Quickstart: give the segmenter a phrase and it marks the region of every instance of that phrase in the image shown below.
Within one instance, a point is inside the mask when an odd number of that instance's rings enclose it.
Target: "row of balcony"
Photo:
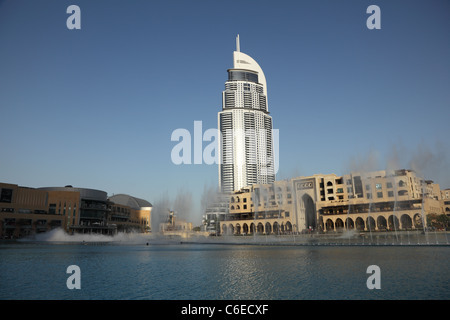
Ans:
[[[53,227],[56,226],[60,226],[62,222],[60,221],[62,220],[52,220],[49,222],[46,220],[38,220],[34,221],[31,219],[19,219],[17,220],[12,218],[8,218],[0,222],[5,228],[14,228],[18,227],[23,228],[30,228],[34,227],[39,228],[46,228],[49,226]]]
[[[405,202],[394,203],[396,202],[368,203],[364,204],[350,205],[330,206],[319,209],[319,213],[323,215],[346,214],[364,213],[379,212],[389,212],[405,210],[417,210],[422,208],[422,201],[403,201]]]
[[[243,213],[229,214],[225,216],[224,220],[226,221],[243,220],[264,219],[282,219],[289,216],[289,213],[282,211],[269,211],[267,212],[256,212]]]

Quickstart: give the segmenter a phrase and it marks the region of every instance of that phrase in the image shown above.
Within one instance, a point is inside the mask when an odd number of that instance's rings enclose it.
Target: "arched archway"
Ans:
[[[377,226],[378,230],[385,230],[387,227],[387,222],[384,216],[378,216],[377,221]]]
[[[273,226],[273,230],[274,234],[278,234],[277,235],[281,233],[280,227],[278,223],[276,222],[274,222]]]
[[[285,230],[287,232],[292,232],[292,224],[288,221],[287,223],[286,221]]]
[[[222,232],[223,234],[227,234],[227,227],[224,223],[222,226]]]
[[[341,220],[343,219],[337,218],[335,222],[336,231],[342,231],[343,228],[344,230],[344,222]]]
[[[229,224],[228,229],[228,233],[226,234],[233,235],[234,235],[235,229],[233,225],[231,224]]]
[[[333,231],[334,229],[334,224],[332,220],[331,219],[327,219],[325,226],[327,232],[328,231]]]
[[[412,229],[412,221],[411,217],[407,214],[403,214],[400,219],[402,229]]]
[[[399,221],[397,217],[393,215],[390,215],[388,218],[388,225],[390,230],[398,230],[399,228]]]
[[[261,234],[264,232],[264,227],[262,223],[260,223],[262,222],[258,223],[257,228],[257,232]]]
[[[354,229],[354,223],[352,219],[350,218],[346,218],[345,221],[345,225],[346,229]]]
[[[251,234],[255,233],[255,224],[253,223],[251,223],[250,228],[250,233],[253,233]]]
[[[363,231],[365,229],[365,225],[364,221],[361,217],[357,217],[355,222],[356,226],[356,229],[360,231]]]
[[[236,235],[240,235],[241,233],[241,227],[239,223],[237,225],[236,223],[235,232]]]
[[[317,224],[316,211],[314,202],[311,197],[307,194],[304,194],[302,197],[303,206],[305,211],[305,218],[306,228],[313,228],[314,230],[317,228]]]
[[[249,228],[247,224],[248,223],[244,223],[242,229],[243,229],[243,233],[246,234],[248,234],[249,230]]]
[[[366,225],[368,230],[370,231],[374,231],[376,227],[376,223],[374,218],[372,217],[368,217],[366,220]]]

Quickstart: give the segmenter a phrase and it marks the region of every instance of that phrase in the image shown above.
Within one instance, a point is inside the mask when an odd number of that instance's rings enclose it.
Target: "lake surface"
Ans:
[[[31,300],[197,300],[242,299],[246,300],[371,299],[404,299],[437,300],[450,298],[450,246],[383,246],[339,245],[335,246],[315,245],[279,245],[171,243],[155,243],[142,241],[126,242],[91,242],[25,241],[2,241],[0,245],[0,299]],[[66,281],[72,275],[66,272],[69,265],[77,265],[80,269],[81,289],[68,289]],[[380,268],[380,289],[368,289],[366,282],[371,275],[366,269],[373,264]]]

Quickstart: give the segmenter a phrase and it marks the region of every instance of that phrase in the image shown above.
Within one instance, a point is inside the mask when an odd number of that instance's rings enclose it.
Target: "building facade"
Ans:
[[[289,234],[297,230],[295,223],[294,206],[292,185],[290,181],[275,181],[271,184],[255,184],[251,186],[235,192],[229,197],[229,212],[221,223],[221,234],[230,235],[267,234],[273,234],[278,235],[285,234]]]
[[[78,209],[72,204],[79,203],[79,195],[70,194],[63,194],[19,186],[14,184],[0,183],[0,238],[16,238],[30,235],[35,232],[38,233],[47,231],[56,228],[66,227],[68,223],[67,214],[73,214],[78,215]]]
[[[142,199],[132,198],[141,203],[145,203],[145,207],[136,207],[129,203],[119,203],[121,199],[112,197],[117,203],[108,198],[105,191],[83,188],[75,188],[71,186],[61,187],[33,188],[19,186],[14,184],[0,183],[0,238],[18,238],[37,233],[49,231],[55,228],[62,228],[68,233],[91,233],[111,235],[121,231],[128,231],[133,230],[143,232],[150,232],[151,204]]]
[[[310,232],[338,232],[346,230],[371,231],[421,230],[428,227],[427,216],[450,215],[450,195],[448,189],[441,191],[439,185],[419,177],[413,170],[398,170],[390,172],[382,171],[361,173],[355,172],[341,176],[333,174],[318,174],[306,177],[299,177],[264,185],[253,185],[235,192],[229,198],[229,213],[221,223],[221,232],[225,234],[278,234]],[[448,193],[449,198],[443,198]]]
[[[152,204],[146,200],[123,194],[112,195],[108,200],[111,202],[111,207],[110,222],[117,225],[118,232],[142,232],[144,233],[151,232],[151,216]]]
[[[228,70],[228,79],[225,83],[225,89],[222,94],[222,110],[218,114],[218,127],[220,132],[219,147],[219,187],[221,192],[229,193],[250,185],[272,183],[275,179],[274,155],[272,131],[272,118],[269,114],[267,102],[267,86],[265,76],[261,68],[255,60],[244,53],[240,52],[239,35],[237,39],[236,50],[233,54],[233,68]]]

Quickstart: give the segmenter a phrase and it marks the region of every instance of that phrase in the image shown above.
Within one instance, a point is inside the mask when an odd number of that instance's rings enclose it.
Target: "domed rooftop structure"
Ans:
[[[117,204],[128,206],[134,209],[138,210],[143,208],[147,208],[147,209],[152,207],[151,203],[143,199],[137,198],[129,195],[123,194],[119,194],[109,197],[109,200]]]

